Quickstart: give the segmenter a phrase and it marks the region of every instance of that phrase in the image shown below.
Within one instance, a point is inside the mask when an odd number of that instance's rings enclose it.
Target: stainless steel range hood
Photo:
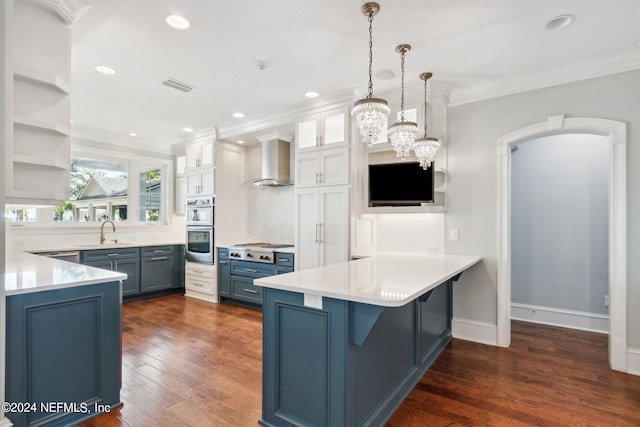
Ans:
[[[273,187],[290,185],[294,184],[290,180],[290,143],[286,141],[275,138],[271,139],[260,139],[261,143],[261,177],[251,181],[255,186],[268,186]]]

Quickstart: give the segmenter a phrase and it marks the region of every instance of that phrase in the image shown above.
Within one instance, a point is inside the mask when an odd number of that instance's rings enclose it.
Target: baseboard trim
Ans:
[[[631,348],[627,350],[627,373],[640,376],[640,349],[633,349]]]
[[[546,307],[522,304],[511,303],[511,319],[515,320],[561,327],[607,334],[609,333],[609,317],[606,315],[575,311]]]
[[[193,291],[189,290],[185,290],[185,296],[209,302],[218,303],[219,299],[217,295],[211,295]]]
[[[452,321],[452,334],[453,338],[459,339],[495,346],[497,346],[497,326],[493,324],[465,319],[453,318]]]

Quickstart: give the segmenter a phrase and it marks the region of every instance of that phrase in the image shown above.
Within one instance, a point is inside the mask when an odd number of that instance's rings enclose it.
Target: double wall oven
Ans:
[[[211,196],[186,199],[186,206],[186,261],[213,264],[214,260],[215,212],[215,198]]]

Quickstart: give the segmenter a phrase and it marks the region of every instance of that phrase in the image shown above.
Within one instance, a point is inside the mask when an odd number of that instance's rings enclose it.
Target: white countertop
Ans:
[[[482,260],[480,256],[379,253],[372,257],[284,274],[254,280],[255,285],[271,288],[382,306],[396,307],[404,305]]]
[[[21,252],[8,255],[6,260],[5,279],[5,289],[6,295],[13,295],[73,287],[92,284],[118,281],[126,279],[127,275],[122,273],[100,269],[88,266]]]
[[[107,243],[103,244],[95,243],[80,244],[66,243],[57,244],[49,247],[34,249],[27,249],[26,252],[35,253],[63,252],[102,249],[107,249],[130,248],[156,246],[163,246],[184,245],[184,242],[171,242],[157,241],[155,242],[126,242],[114,244],[115,243]]]

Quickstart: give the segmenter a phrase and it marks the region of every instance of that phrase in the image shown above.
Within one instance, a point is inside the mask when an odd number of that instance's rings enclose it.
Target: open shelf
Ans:
[[[70,132],[69,128],[64,127],[56,123],[37,120],[32,119],[22,116],[14,116],[14,124],[23,126],[36,128],[49,131],[64,136],[70,136]]]
[[[27,67],[16,65],[14,71],[15,77],[20,79],[33,81],[50,87],[56,89],[62,93],[67,95],[70,94],[70,84],[58,76],[44,71],[32,69]]]
[[[22,155],[14,154],[13,159],[14,163],[19,163],[26,164],[49,167],[58,169],[67,170],[69,169],[69,162],[53,158],[47,157],[38,157],[26,155]]]

